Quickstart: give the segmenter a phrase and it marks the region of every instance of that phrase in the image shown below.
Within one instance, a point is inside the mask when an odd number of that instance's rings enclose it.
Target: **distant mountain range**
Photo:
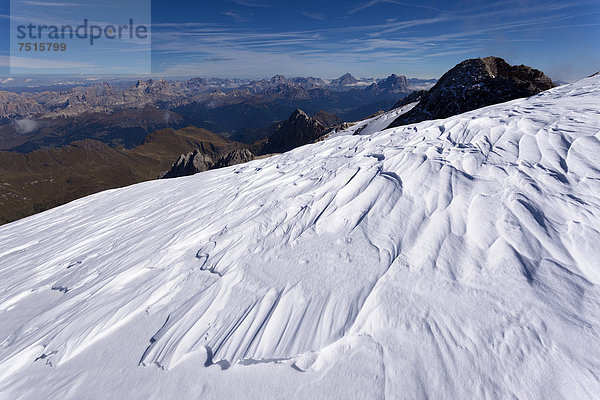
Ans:
[[[135,147],[153,130],[169,127],[176,129],[191,125],[207,129],[235,140],[250,143],[265,137],[270,126],[288,117],[298,107],[311,114],[322,110],[339,115],[345,120],[361,119],[379,110],[389,108],[398,100],[413,91],[413,85],[428,85],[429,81],[410,80],[402,76],[392,75],[385,79],[357,79],[348,73],[337,79],[327,80],[316,78],[289,78],[279,75],[267,80],[244,81],[240,80],[195,78],[183,81],[141,80],[132,85],[104,82],[62,90],[20,93],[0,91],[0,149],[24,152],[62,146],[81,139],[93,138],[113,146]]]
[[[109,76],[72,77],[44,75],[42,76],[16,76],[5,78],[0,77],[0,90],[20,93],[25,92],[64,91],[77,87],[88,87],[100,83],[105,82],[117,87],[127,87],[133,85],[137,81],[130,78]],[[356,78],[351,73],[347,73],[338,78],[327,79],[312,77],[290,77],[286,79],[306,85],[307,88],[324,87],[332,89],[338,88],[347,89],[357,86],[367,86],[385,78]],[[211,90],[221,89],[226,90],[237,88],[243,85],[251,84],[260,80],[232,78],[196,78],[184,78],[166,79],[169,83],[184,82],[197,82],[198,86],[207,87]],[[435,83],[435,79],[408,78],[409,83],[415,87],[423,85],[430,86]]]

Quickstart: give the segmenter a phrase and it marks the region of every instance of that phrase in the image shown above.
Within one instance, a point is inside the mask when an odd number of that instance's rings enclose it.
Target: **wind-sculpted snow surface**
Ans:
[[[0,390],[14,398],[18,395],[33,398],[53,386],[55,398],[118,390],[128,398],[162,397],[167,380],[186,377],[173,386],[172,398],[203,392],[204,398],[261,393],[262,397],[319,397],[432,398],[594,398],[600,389],[600,77],[593,77],[530,97],[445,119],[375,132],[368,125],[397,117],[397,110],[313,144],[267,159],[172,180],[149,182],[92,196],[0,228]],[[132,342],[116,355],[99,348],[121,347],[121,341]],[[105,366],[93,369],[99,353]]]

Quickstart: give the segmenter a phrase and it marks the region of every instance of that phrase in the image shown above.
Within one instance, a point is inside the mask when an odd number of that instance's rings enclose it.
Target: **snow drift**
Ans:
[[[61,398],[89,393],[102,376],[120,376],[120,387],[108,385],[94,390],[130,390],[129,397],[160,397],[159,391],[148,394],[142,387],[160,387],[162,377],[187,376],[176,389],[180,394],[201,386],[210,398],[233,392],[227,373],[256,377],[237,385],[237,396],[247,396],[261,384],[270,388],[262,397],[298,396],[342,396],[345,389],[355,396],[402,398],[591,398],[600,391],[600,77],[593,77],[531,97],[448,118],[380,131],[399,115],[398,110],[364,122],[321,142],[266,159],[174,180],[149,182],[100,193],[0,228],[0,391],[32,398],[50,385]],[[100,346],[118,346],[129,335],[135,344],[107,358],[102,369],[93,369]],[[73,379],[69,374],[77,365],[94,371]]]

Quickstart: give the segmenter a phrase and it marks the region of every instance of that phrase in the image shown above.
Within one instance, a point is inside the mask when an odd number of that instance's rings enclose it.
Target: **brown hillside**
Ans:
[[[220,136],[206,130],[193,127],[178,130],[163,129],[150,134],[144,143],[132,149],[114,148],[98,141],[87,139],[56,149],[35,151],[31,153],[0,152],[0,224],[13,221],[97,192],[154,179],[158,177],[161,172],[169,170],[173,162],[182,154],[197,149],[215,158],[243,145],[228,141]]]

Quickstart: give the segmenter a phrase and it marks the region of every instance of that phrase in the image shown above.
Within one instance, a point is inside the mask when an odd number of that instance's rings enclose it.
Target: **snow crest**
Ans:
[[[55,366],[75,357],[140,314],[168,314],[160,331],[148,334],[148,347],[137,349],[140,364],[172,369],[193,353],[206,351],[207,364],[295,359],[297,369],[309,370],[344,357],[349,348],[364,346],[384,368],[385,392],[435,397],[437,392],[453,398],[475,393],[481,398],[507,393],[519,397],[563,396],[584,398],[600,392],[600,153],[600,77],[593,77],[537,95],[449,118],[375,132],[363,125],[359,135],[339,135],[276,157],[178,179],[146,183],[100,193],[0,228],[0,313],[11,323],[0,329],[0,375],[7,378],[38,358]]]

